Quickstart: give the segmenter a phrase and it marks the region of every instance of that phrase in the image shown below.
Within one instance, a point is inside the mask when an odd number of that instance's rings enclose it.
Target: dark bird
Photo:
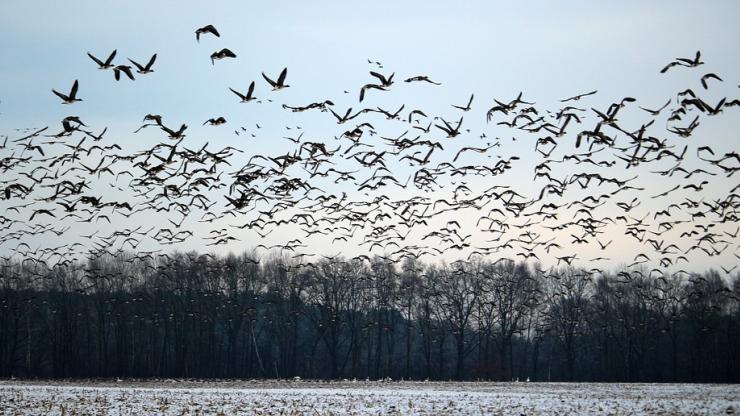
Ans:
[[[143,122],[150,121],[154,121],[157,125],[162,125],[162,116],[157,114],[148,114],[143,118]]]
[[[285,79],[287,75],[287,68],[284,68],[281,72],[276,82],[271,79],[262,72],[263,78],[273,87],[273,91],[278,90],[289,87],[289,85],[285,84]]]
[[[436,85],[441,85],[441,83],[435,82],[431,80],[428,76],[416,76],[408,78],[403,81],[407,83],[414,82],[418,82],[422,81],[430,83]]]
[[[708,89],[707,80],[710,79],[715,79],[719,81],[723,81],[720,77],[713,73],[708,73],[704,75],[703,75],[701,79],[701,83],[704,89]]]
[[[215,65],[215,60],[218,60],[226,58],[236,58],[237,56],[236,54],[227,48],[223,48],[222,50],[212,53],[210,57],[212,62],[212,65]]]
[[[207,120],[202,124],[204,125],[209,124],[213,126],[221,125],[226,123],[226,119],[223,117],[219,117],[217,118],[211,118]]]
[[[379,73],[372,71],[370,71],[370,75],[371,75],[377,78],[381,83],[380,85],[383,87],[389,87],[394,83],[393,80],[395,73],[393,73],[387,78],[383,75]]]
[[[60,93],[53,89],[52,90],[53,93],[63,100],[63,104],[69,104],[73,103],[77,101],[82,101],[82,99],[76,98],[77,93],[79,85],[78,80],[75,80],[68,96]]]
[[[120,79],[122,71],[130,80],[134,80],[135,79],[130,66],[124,65],[118,65],[113,68],[115,80],[117,81],[121,80]]]
[[[359,112],[352,116],[350,116],[350,114],[352,110],[351,106],[350,109],[349,107],[344,115],[345,116],[339,116],[334,110],[330,108],[329,110],[334,116],[337,120],[337,124],[343,124],[343,123],[356,117],[360,114]]]
[[[586,93],[580,94],[561,100],[560,101],[560,102],[577,101],[584,97],[592,95],[597,93],[598,91],[597,90],[593,90],[593,91]]]
[[[471,109],[471,105],[474,98],[474,94],[471,94],[471,96],[466,106],[465,107],[456,105],[452,105],[453,107],[461,110],[466,112],[470,110]]]
[[[48,215],[52,217],[56,218],[54,214],[50,211],[45,209],[38,209],[40,210],[35,210],[31,216],[30,215],[29,221],[32,221],[36,215],[40,215],[43,214]]]
[[[457,124],[454,128],[445,120],[441,119],[444,124],[444,126],[439,125],[435,124],[436,127],[446,132],[448,136],[446,137],[451,138],[455,137],[460,134],[459,130],[461,126],[463,119],[463,117],[461,117]]]
[[[212,34],[217,37],[220,37],[220,35],[216,28],[212,25],[209,24],[209,25],[196,29],[195,33],[196,35],[196,39],[199,43],[200,36],[203,34],[208,34],[208,33]]]
[[[361,88],[359,97],[359,101],[361,102],[365,99],[364,98],[366,90],[371,89],[375,89],[384,91],[388,91],[381,85],[373,84],[366,84]]]
[[[694,59],[686,58],[676,58],[676,60],[668,64],[662,69],[661,69],[660,73],[664,73],[672,67],[676,66],[695,67],[700,65],[705,62],[700,61],[700,55],[701,57],[700,51],[697,51]]]
[[[242,94],[239,92],[231,88],[228,89],[235,94],[241,99],[240,103],[246,103],[248,102],[257,99],[253,95],[255,84],[254,80],[250,84],[247,92],[246,95]]]
[[[160,128],[167,133],[171,139],[179,139],[183,137],[184,137],[184,132],[187,128],[187,124],[182,124],[177,132],[163,125],[160,125]]]
[[[427,116],[423,111],[416,109],[418,110],[413,110],[410,112],[409,113],[408,118],[408,122],[411,123],[414,115],[419,115],[423,117],[427,117]]]
[[[670,98],[663,106],[656,110],[653,110],[645,108],[640,106],[641,109],[649,113],[654,116],[658,116],[663,109],[664,109],[670,104],[671,100]]]
[[[150,59],[147,64],[142,66],[142,65],[133,60],[129,58],[128,60],[137,67],[137,73],[141,74],[145,74],[149,73],[154,72],[151,68],[153,65],[157,57],[157,54],[154,54]]]
[[[118,50],[114,50],[104,62],[99,59],[93,55],[89,52],[87,54],[92,60],[98,64],[100,70],[101,69],[109,69],[113,67],[113,66],[112,62],[116,55],[117,51]]]

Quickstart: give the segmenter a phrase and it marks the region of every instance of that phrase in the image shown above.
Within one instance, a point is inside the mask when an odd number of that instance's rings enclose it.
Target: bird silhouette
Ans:
[[[56,90],[52,89],[52,92],[57,96],[63,100],[62,104],[71,104],[75,102],[81,101],[83,100],[76,97],[78,91],[79,85],[78,80],[75,80],[68,95],[63,94],[56,91]]]

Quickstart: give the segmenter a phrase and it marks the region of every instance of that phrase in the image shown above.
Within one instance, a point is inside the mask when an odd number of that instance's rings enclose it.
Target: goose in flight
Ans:
[[[228,89],[235,94],[241,99],[240,103],[246,103],[250,101],[255,100],[256,98],[253,94],[255,85],[255,81],[252,81],[249,86],[247,93],[245,95],[231,88]]]
[[[658,116],[662,110],[666,108],[671,102],[671,99],[669,99],[663,106],[656,110],[652,110],[641,106],[638,107],[654,116]]]
[[[112,62],[116,55],[117,51],[118,50],[114,50],[105,61],[102,61],[93,55],[89,52],[87,54],[92,60],[98,64],[100,70],[101,69],[108,69],[113,68],[113,66]]]
[[[435,82],[431,80],[428,76],[413,76],[415,77],[408,78],[403,81],[407,83],[424,81],[435,85],[441,85],[441,83]]]
[[[203,125],[209,124],[213,126],[217,126],[226,123],[226,119],[223,117],[220,117],[216,118],[211,118],[204,122]]]
[[[154,54],[150,59],[146,65],[142,65],[133,60],[129,58],[128,60],[135,66],[137,67],[137,73],[141,74],[145,74],[149,73],[154,72],[151,68],[153,65],[157,57],[157,54]]]
[[[701,77],[701,83],[704,89],[708,89],[707,79],[715,79],[719,81],[724,81],[720,77],[713,73],[708,73]]]
[[[53,89],[52,90],[53,93],[63,100],[63,104],[71,104],[77,101],[82,101],[82,99],[76,98],[77,93],[79,85],[78,80],[75,80],[69,94],[68,95],[62,94]]]
[[[359,98],[359,100],[361,103],[364,99],[365,94],[366,90],[371,89],[375,89],[384,91],[388,91],[382,85],[372,84],[366,84],[361,88]]]
[[[212,53],[210,57],[213,65],[215,64],[215,60],[218,60],[226,58],[236,58],[237,56],[236,54],[227,48],[223,48],[222,50]]]
[[[135,80],[135,79],[130,66],[124,65],[118,65],[113,68],[114,74],[116,81],[120,81],[121,76],[122,71],[130,80]]]
[[[272,86],[274,91],[289,87],[289,85],[285,84],[285,79],[287,75],[287,66],[281,72],[276,82],[271,79],[262,72],[263,78]]]
[[[445,120],[441,118],[442,122],[446,125],[442,126],[437,124],[434,125],[438,128],[444,131],[448,134],[447,138],[451,138],[455,137],[460,134],[459,130],[463,121],[463,117],[461,117],[457,124],[454,128]]]
[[[704,64],[704,62],[700,60],[701,56],[700,51],[697,51],[694,59],[686,58],[676,58],[676,60],[668,64],[662,69],[661,69],[660,73],[665,73],[671,68],[675,66],[695,67]]]
[[[352,108],[350,107],[343,116],[339,116],[334,110],[330,108],[329,110],[334,116],[337,120],[337,124],[342,124],[349,120],[350,120],[356,117],[360,114],[359,112],[352,116],[350,116],[351,112],[352,112]]]
[[[160,125],[160,128],[168,134],[170,139],[180,139],[184,137],[184,133],[188,126],[186,124],[182,124],[179,129],[175,131],[163,125]]]
[[[599,90],[594,90],[587,93],[580,94],[561,100],[560,101],[560,102],[577,101],[584,97],[592,95],[597,93],[598,91]]]
[[[474,94],[471,94],[471,96],[466,106],[465,107],[456,105],[452,105],[453,107],[461,110],[466,112],[470,110],[471,109],[471,105],[474,98]]]
[[[208,34],[208,33],[212,34],[217,37],[221,37],[218,31],[214,26],[209,24],[209,25],[196,29],[195,33],[196,35],[196,39],[199,43],[200,36],[203,34]]]
[[[375,77],[381,82],[381,86],[384,87],[389,87],[394,83],[393,80],[395,73],[393,73],[387,78],[383,75],[379,73],[372,71],[370,71],[370,75],[374,76]]]

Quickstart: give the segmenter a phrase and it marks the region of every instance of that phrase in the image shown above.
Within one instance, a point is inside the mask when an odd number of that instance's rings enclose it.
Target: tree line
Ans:
[[[172,378],[244,378],[381,379],[583,381],[740,382],[740,277],[720,275],[717,271],[667,273],[657,269],[625,268],[610,272],[572,267],[544,270],[537,265],[479,258],[447,264],[425,264],[409,257],[399,262],[380,257],[361,259],[323,258],[309,265],[285,256],[273,255],[256,260],[248,254],[219,256],[192,252],[161,255],[123,253],[94,257],[83,263],[48,268],[43,262],[3,260],[0,264],[0,377],[88,378],[101,377]]]

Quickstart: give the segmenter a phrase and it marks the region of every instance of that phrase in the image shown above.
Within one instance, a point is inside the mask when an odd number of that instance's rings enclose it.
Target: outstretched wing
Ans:
[[[115,48],[114,51],[110,54],[105,63],[105,65],[110,65],[113,60],[115,57],[117,53],[117,51]]]
[[[154,54],[150,59],[145,68],[145,69],[149,70],[151,68],[155,61],[157,57],[157,54]]]
[[[246,100],[246,96],[235,90],[231,88],[228,89],[243,100]]]
[[[277,84],[267,76],[266,76],[264,72],[262,72],[262,75],[265,80],[272,86],[275,87]]]
[[[143,71],[144,69],[144,67],[135,61],[129,58],[128,60],[134,65],[138,68],[139,71]]]
[[[277,83],[280,85],[284,85],[284,82],[287,75],[287,67],[283,69],[280,74]]]
[[[88,51],[87,55],[96,63],[100,66],[104,66],[104,63],[100,60],[94,56],[90,53]]]
[[[69,98],[74,99],[76,96],[78,89],[79,85],[78,80],[74,80],[76,81],[74,82],[70,92]]]
[[[60,93],[53,89],[52,88],[52,92],[57,96],[64,101],[67,101],[68,97],[63,94]]]

